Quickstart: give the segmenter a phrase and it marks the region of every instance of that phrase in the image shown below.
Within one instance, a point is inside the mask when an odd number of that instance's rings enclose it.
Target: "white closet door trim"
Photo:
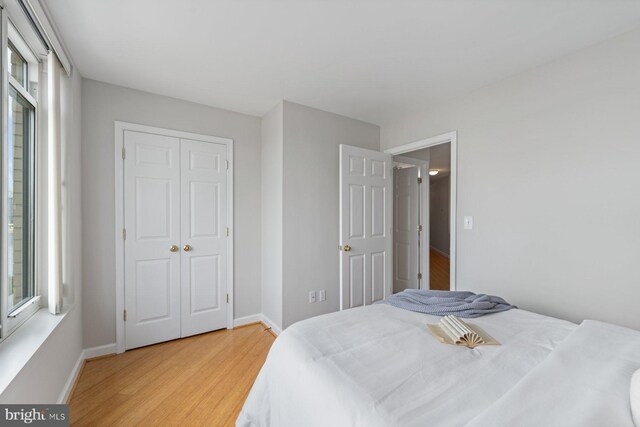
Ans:
[[[227,189],[228,198],[227,211],[229,234],[227,241],[228,256],[227,261],[227,293],[229,298],[227,310],[227,328],[231,330],[234,326],[234,284],[233,267],[234,235],[233,210],[234,203],[233,188],[233,139],[217,137],[167,129],[119,121],[115,121],[114,125],[115,131],[114,156],[115,186],[115,228],[114,232],[115,246],[115,260],[116,276],[115,280],[116,292],[116,341],[117,353],[125,352],[125,323],[123,317],[125,306],[124,250],[123,230],[124,226],[124,165],[123,158],[124,136],[125,130],[150,133],[186,139],[223,144],[227,147],[228,170]]]

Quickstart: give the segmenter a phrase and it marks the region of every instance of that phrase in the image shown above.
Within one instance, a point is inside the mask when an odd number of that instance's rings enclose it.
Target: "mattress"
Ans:
[[[462,426],[483,413],[545,359],[578,326],[569,322],[517,309],[471,320],[499,341],[501,346],[483,346],[472,349],[442,344],[431,335],[425,325],[439,322],[439,317],[416,313],[381,304],[342,311],[302,321],[286,329],[274,343],[237,420],[237,426],[297,426]]]

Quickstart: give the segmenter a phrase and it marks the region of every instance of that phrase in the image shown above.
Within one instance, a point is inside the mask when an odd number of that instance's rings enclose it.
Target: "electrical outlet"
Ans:
[[[309,303],[315,303],[316,301],[316,291],[310,291],[309,294]]]
[[[326,290],[321,290],[317,293],[319,293],[318,298],[319,301],[321,302],[326,300]]]

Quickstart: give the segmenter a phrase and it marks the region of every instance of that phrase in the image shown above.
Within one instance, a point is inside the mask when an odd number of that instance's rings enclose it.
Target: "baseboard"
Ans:
[[[85,363],[87,360],[116,353],[116,343],[84,349],[83,349],[80,354],[77,361],[68,378],[58,398],[58,403],[67,403],[71,396],[74,390]]]
[[[62,404],[67,403],[77,382],[78,379],[84,365],[85,360],[83,356],[84,351],[81,351],[77,361],[68,378],[58,398],[57,404]]]
[[[234,319],[234,327],[238,327],[253,323],[257,323],[261,321],[262,321],[262,314],[258,313],[258,314],[251,315],[239,318]]]
[[[117,353],[117,347],[116,343],[113,343],[105,345],[84,349],[83,354],[85,360],[99,357],[103,356]]]
[[[263,314],[261,315],[262,319],[261,318],[262,322],[266,325],[277,335],[281,334],[282,330],[279,326],[276,325],[273,321]]]
[[[430,246],[430,250],[431,249],[440,254],[446,257],[446,258],[450,258],[450,255],[438,249],[433,246]]]

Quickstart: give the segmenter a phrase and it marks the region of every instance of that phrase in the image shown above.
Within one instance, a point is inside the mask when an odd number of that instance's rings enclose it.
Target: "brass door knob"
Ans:
[[[351,251],[352,248],[350,247],[352,246],[346,245],[343,246],[343,251],[347,252]]]
[[[176,245],[171,245],[170,247],[170,251],[173,252],[177,252],[179,249],[180,248]]]
[[[186,252],[188,252],[192,250],[192,247],[191,246],[187,244],[188,245],[184,245],[183,250]]]

